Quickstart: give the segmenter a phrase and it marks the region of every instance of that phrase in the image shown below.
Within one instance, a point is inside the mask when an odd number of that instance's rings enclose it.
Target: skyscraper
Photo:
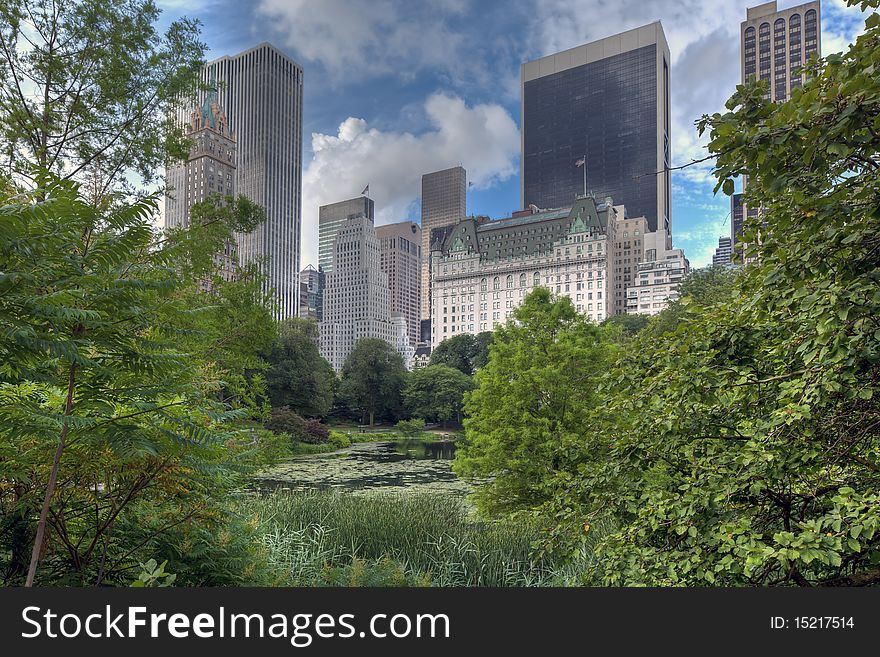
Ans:
[[[225,196],[235,196],[236,152],[235,136],[230,132],[228,118],[218,102],[216,87],[208,90],[200,107],[194,108],[189,117],[187,136],[192,141],[187,161],[171,164],[166,173],[169,190],[164,199],[165,222],[166,228],[185,228],[189,226],[189,213],[192,206],[213,197],[223,204]],[[226,281],[234,279],[238,264],[237,240],[227,240],[222,252],[214,255],[217,272]],[[210,289],[210,281],[203,281],[203,289]]]
[[[325,276],[323,272],[315,268],[310,264],[300,272],[300,282],[301,292],[299,316],[302,318],[312,318],[318,321],[322,320],[322,305],[323,291]]]
[[[732,238],[723,236],[719,238],[718,245],[712,259],[712,266],[723,266],[727,267],[732,265]]]
[[[820,4],[817,0],[779,11],[776,0],[772,1],[747,9],[747,19],[741,23],[741,69],[743,82],[756,78],[767,81],[769,86],[766,97],[770,100],[783,102],[790,97],[792,89],[803,84],[804,76],[799,70],[812,55],[820,53]]]
[[[238,235],[239,257],[242,263],[257,260],[262,262],[268,288],[274,290],[279,319],[296,315],[299,301],[298,275],[301,231],[302,123],[303,69],[271,44],[263,43],[234,56],[225,56],[208,63],[201,76],[206,84],[216,80],[218,101],[229,115],[229,128],[237,138],[237,167],[234,181],[236,190],[265,209],[266,221],[251,233]],[[196,106],[201,105],[206,92],[196,94]]]
[[[404,318],[406,323],[406,332],[412,345],[416,344],[420,339],[421,283],[421,227],[417,224],[408,221],[378,226],[376,230],[381,246],[380,263],[381,269],[388,277],[391,296],[391,309],[392,315],[398,314]]]
[[[802,86],[806,78],[800,69],[812,55],[821,55],[820,2],[813,1],[779,11],[776,0],[747,9],[747,18],[741,24],[741,78],[743,83],[757,79],[768,82],[765,98],[773,102],[784,102],[790,98],[793,89]],[[732,248],[738,259],[742,259],[741,235],[744,222],[758,216],[760,210],[743,204],[742,195],[734,195],[732,200],[731,221]],[[743,192],[748,187],[748,176],[743,176]]]
[[[326,276],[323,306],[323,320],[320,324],[320,353],[339,373],[358,340],[365,338],[379,338],[396,347],[399,330],[392,322],[390,294],[387,275],[380,268],[380,245],[372,220],[360,213],[346,219],[338,229],[334,243],[332,269]]]
[[[421,286],[421,319],[431,319],[430,289],[431,284],[430,263],[430,242],[432,229],[457,223],[466,216],[466,171],[462,166],[452,168],[422,175],[421,206],[421,240],[422,263]]]
[[[319,269],[326,274],[332,271],[334,244],[338,230],[347,219],[358,214],[362,214],[372,222],[374,221],[374,201],[365,195],[354,198],[322,206],[319,209],[319,242],[318,261]]]
[[[671,187],[669,174],[670,146],[669,50],[661,24],[657,22],[522,64],[521,69],[521,199],[523,209],[532,204],[544,209],[571,207],[576,197],[591,193],[600,199],[608,196],[625,205],[631,216],[645,216],[650,231],[664,230],[671,234]]]

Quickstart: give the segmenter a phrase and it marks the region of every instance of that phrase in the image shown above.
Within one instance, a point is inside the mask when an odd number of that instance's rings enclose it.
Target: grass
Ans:
[[[348,585],[513,586],[542,586],[580,583],[588,578],[594,564],[592,552],[587,545],[576,561],[564,563],[546,558],[537,560],[531,559],[532,543],[540,536],[540,528],[529,522],[474,522],[466,501],[457,498],[420,494],[381,494],[358,496],[335,492],[285,492],[249,497],[240,502],[242,511],[254,519],[276,583],[285,586]]]

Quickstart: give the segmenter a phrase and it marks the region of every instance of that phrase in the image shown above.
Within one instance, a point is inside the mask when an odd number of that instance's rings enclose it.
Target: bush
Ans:
[[[415,437],[424,432],[425,426],[425,421],[421,418],[414,418],[409,420],[402,420],[397,423],[395,427],[399,433],[409,437]]]
[[[331,430],[330,432],[329,439],[330,443],[339,448],[343,448],[351,446],[352,443],[349,437],[344,433],[339,431]]]
[[[369,561],[354,557],[350,563],[342,566],[327,564],[321,574],[319,585],[338,587],[426,587],[431,586],[431,580],[429,575],[421,572],[409,572],[404,565],[387,556],[381,559]]]
[[[309,442],[303,439],[306,434],[306,421],[288,407],[272,408],[269,420],[265,422],[265,427],[274,432],[287,434],[293,441],[304,442]]]
[[[304,433],[302,441],[312,444],[322,444],[328,442],[330,434],[329,428],[316,419],[311,419],[305,422]]]

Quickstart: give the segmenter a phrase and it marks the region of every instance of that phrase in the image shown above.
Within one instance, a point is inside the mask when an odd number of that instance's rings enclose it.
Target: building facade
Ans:
[[[654,23],[526,63],[521,66],[521,205],[542,208],[571,207],[576,197],[589,194],[601,198],[609,196],[625,206],[632,216],[645,216],[649,231],[664,230],[671,235],[671,184],[669,172],[670,150],[669,49],[660,22]]]
[[[168,189],[164,199],[165,226],[169,229],[189,227],[189,212],[193,205],[213,198],[219,204],[225,204],[225,198],[235,196],[236,162],[236,140],[230,129],[227,117],[218,101],[217,89],[208,90],[200,107],[194,108],[189,118],[187,136],[192,144],[186,161],[169,166],[166,173]],[[217,274],[224,280],[229,281],[234,279],[238,268],[237,239],[226,240],[223,251],[213,256]],[[202,282],[203,289],[210,289],[210,279]]]
[[[670,302],[679,298],[678,288],[682,280],[690,271],[690,265],[682,250],[668,248],[666,237],[659,233],[650,233],[645,237],[643,261],[636,268],[637,277],[627,292],[626,314],[654,315],[662,311]]]
[[[747,9],[746,20],[741,23],[741,79],[743,83],[759,79],[768,83],[765,98],[773,102],[786,102],[791,96],[792,90],[801,86],[807,79],[801,69],[812,56],[821,54],[820,2],[816,1],[801,4],[787,9],[779,10],[776,0]],[[742,194],[732,196],[731,217],[731,234],[733,251],[738,263],[745,260],[743,252],[746,246],[742,241],[743,223],[753,223],[760,213],[760,208],[753,208],[743,203]],[[748,186],[748,176],[743,176],[743,192]]]
[[[414,346],[420,338],[421,288],[421,274],[422,270],[421,253],[422,236],[420,226],[412,222],[401,222],[379,226],[375,229],[380,242],[380,267],[388,276],[391,298],[391,315],[399,315],[405,319],[409,342]]]
[[[733,265],[732,259],[733,257],[732,238],[728,237],[722,237],[719,237],[718,245],[712,259],[712,266],[723,266],[728,267]]]
[[[778,9],[776,0],[747,9],[747,18],[741,24],[741,78],[744,82],[756,79],[765,80],[769,85],[765,98],[774,102],[784,102],[791,97],[791,90],[802,85],[806,78],[800,70],[812,56],[821,53],[820,3],[815,1],[782,10]]]
[[[337,372],[341,371],[346,359],[359,339],[380,338],[396,348],[400,329],[392,323],[390,293],[387,275],[380,268],[380,246],[373,221],[363,214],[348,217],[338,229],[334,244],[332,270],[326,274],[323,302],[323,318],[319,325],[321,354]]]
[[[542,211],[532,208],[515,213],[508,218],[482,223],[470,218],[463,221],[446,238],[441,248],[432,253],[433,289],[432,349],[445,339],[464,333],[476,334],[504,324],[525,296],[536,287],[545,287],[557,295],[569,297],[578,311],[599,323],[614,312],[613,292],[616,282],[614,248],[618,217],[625,217],[625,207],[614,205],[610,198],[601,203],[592,197],[580,197],[571,208]]]
[[[374,223],[374,201],[365,195],[354,198],[326,205],[319,207],[319,235],[318,268],[326,274],[332,271],[333,265],[334,243],[339,229],[349,217],[361,214]]]
[[[431,279],[430,269],[431,233],[433,229],[455,224],[464,218],[466,213],[466,171],[462,166],[452,168],[423,175],[421,183],[421,241],[422,261],[421,288],[421,319],[428,321],[431,317],[430,291]]]
[[[300,306],[299,316],[305,318],[311,318],[321,322],[322,316],[322,304],[324,281],[325,276],[323,272],[314,268],[312,265],[309,265],[300,272],[300,283],[301,287]]]
[[[267,290],[274,290],[280,320],[297,314],[299,303],[299,286],[298,282],[301,229],[302,124],[303,71],[301,67],[271,44],[264,43],[236,55],[222,57],[206,64],[202,74],[202,82],[209,85],[216,81],[218,104],[228,112],[230,131],[236,136],[237,166],[233,180],[236,193],[242,194],[265,209],[266,220],[251,233],[237,235],[238,257],[242,264],[254,261],[260,262],[266,277]],[[203,105],[207,91],[198,91],[194,100],[196,107]],[[184,119],[189,110],[185,105],[181,110]]]

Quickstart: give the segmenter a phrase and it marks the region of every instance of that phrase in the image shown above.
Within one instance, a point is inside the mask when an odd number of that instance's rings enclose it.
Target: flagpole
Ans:
[[[586,159],[586,155],[583,156],[584,182],[584,197],[586,197],[587,193],[587,174]]]

